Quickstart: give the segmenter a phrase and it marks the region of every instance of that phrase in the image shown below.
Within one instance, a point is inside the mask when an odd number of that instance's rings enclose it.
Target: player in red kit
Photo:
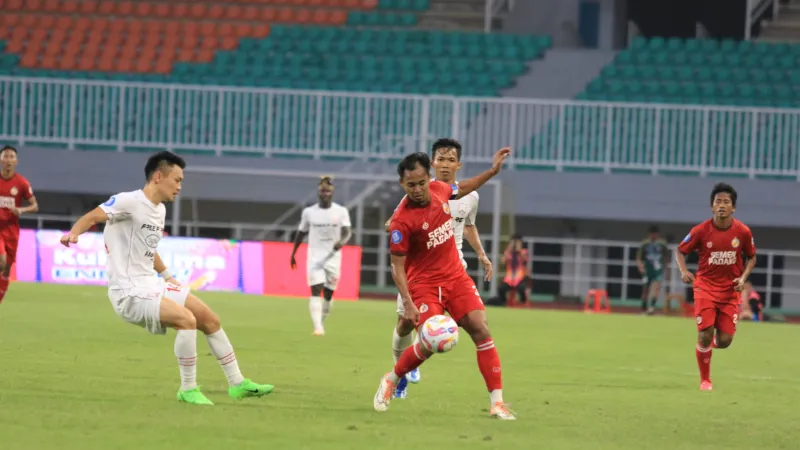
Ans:
[[[398,165],[398,175],[406,195],[394,214],[390,227],[390,243],[392,275],[404,304],[404,317],[419,326],[432,316],[447,313],[468,333],[476,345],[478,365],[490,395],[490,414],[503,420],[514,420],[515,416],[505,405],[502,395],[502,380],[500,360],[487,324],[484,306],[474,283],[462,265],[455,241],[448,200],[461,198],[476,190],[499,172],[505,159],[510,153],[510,149],[504,147],[494,155],[492,168],[474,177],[452,185],[438,181],[432,181],[429,174],[431,163],[427,153],[415,153],[405,157]],[[406,349],[390,372],[383,376],[373,402],[374,410],[386,412],[398,381],[433,355],[417,343]]]
[[[724,349],[731,345],[737,324],[740,293],[756,263],[756,249],[751,231],[746,225],[732,217],[736,209],[737,194],[733,187],[723,182],[714,186],[711,195],[712,218],[694,227],[679,245],[676,260],[684,282],[693,285],[695,312],[699,334],[696,355],[701,378],[700,390],[711,391],[710,364],[713,347]],[[686,268],[685,255],[697,250],[699,258],[697,274],[693,274]]]
[[[0,181],[0,304],[8,289],[11,268],[15,261],[20,231],[19,216],[26,213],[32,213],[38,211],[38,205],[29,182],[15,170],[18,162],[16,148],[7,145],[0,150],[0,164],[2,165]],[[28,206],[23,207],[23,199],[27,201]]]

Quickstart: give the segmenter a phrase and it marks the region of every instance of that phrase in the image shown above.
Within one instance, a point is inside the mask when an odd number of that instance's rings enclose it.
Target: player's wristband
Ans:
[[[172,278],[172,274],[170,273],[168,269],[166,269],[159,274],[164,280],[166,280]]]

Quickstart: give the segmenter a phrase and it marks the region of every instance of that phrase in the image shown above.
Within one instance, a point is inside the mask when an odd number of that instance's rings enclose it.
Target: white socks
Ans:
[[[490,401],[492,406],[499,402],[499,403],[503,403],[502,390],[503,389],[497,389],[490,392]]]
[[[206,336],[210,349],[217,359],[230,385],[237,385],[243,382],[244,378],[239,368],[233,348],[224,330],[221,329],[216,332]]]
[[[311,296],[309,304],[309,309],[312,321],[315,331],[319,331],[323,329],[322,323],[323,305],[322,306],[323,301],[321,297],[315,297]]]
[[[413,342],[413,332],[401,337],[397,332],[396,326],[393,330],[392,342],[393,358],[396,364],[402,354]]]
[[[196,338],[197,330],[177,330],[174,348],[175,355],[178,359],[181,378],[181,389],[185,391],[197,388],[196,376],[197,348]]]

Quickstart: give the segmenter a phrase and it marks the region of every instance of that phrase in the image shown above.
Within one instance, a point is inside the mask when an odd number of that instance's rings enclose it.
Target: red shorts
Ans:
[[[11,229],[0,232],[0,255],[6,255],[6,266],[11,267],[15,262],[19,238],[19,229]]]
[[[465,274],[453,280],[448,280],[443,286],[416,286],[410,289],[411,298],[420,312],[420,326],[430,317],[448,312],[452,319],[457,323],[471,311],[480,310],[485,310],[483,302],[473,280]]]
[[[694,291],[694,304],[698,331],[703,330],[713,326],[719,331],[730,335],[734,335],[736,331],[736,327],[739,315],[740,298],[738,293],[730,294],[711,293],[704,291]]]

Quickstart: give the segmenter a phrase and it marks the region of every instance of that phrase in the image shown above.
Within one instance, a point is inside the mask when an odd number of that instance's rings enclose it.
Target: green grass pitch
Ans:
[[[422,384],[411,386],[407,400],[394,400],[388,413],[373,412],[372,401],[380,376],[391,368],[391,331],[395,318],[393,302],[336,302],[324,337],[312,337],[307,301],[206,292],[202,297],[220,314],[245,376],[277,386],[274,395],[235,402],[227,397],[225,379],[204,338],[199,338],[199,384],[216,405],[206,408],[177,403],[174,396],[180,380],[173,352],[173,331],[160,338],[121,321],[113,312],[103,288],[15,283],[0,308],[0,449],[17,449],[403,449],[440,447],[464,448],[615,449],[796,449],[800,444],[798,405],[800,401],[800,359],[796,350],[800,328],[790,325],[742,323],[732,348],[714,352],[712,367],[715,392],[700,392],[694,352],[695,326],[689,319],[620,315],[585,315],[577,312],[489,309],[489,322],[503,362],[505,398],[519,414],[517,422],[502,422],[488,418],[488,396],[476,366],[474,346],[463,332],[459,345],[449,354],[437,356],[422,366]]]

